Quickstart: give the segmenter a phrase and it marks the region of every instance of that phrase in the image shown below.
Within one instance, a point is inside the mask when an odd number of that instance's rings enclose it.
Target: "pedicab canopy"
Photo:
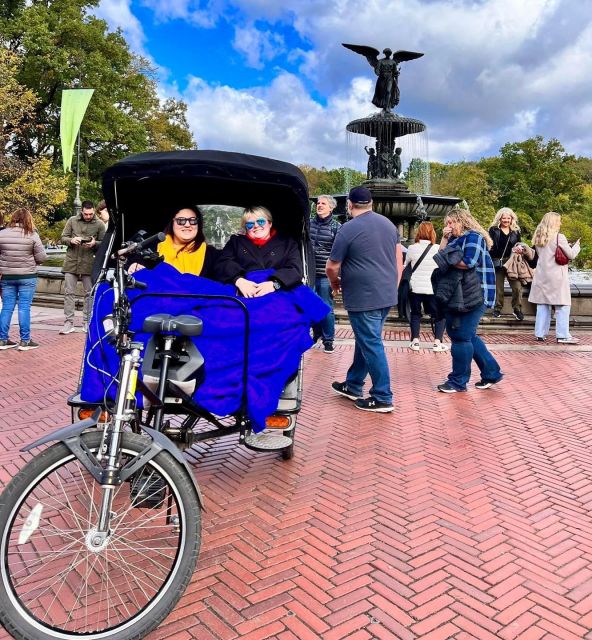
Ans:
[[[294,165],[281,161],[258,156],[230,152],[205,150],[154,152],[132,155],[109,168],[103,175],[103,193],[118,233],[118,240],[127,239],[141,228],[152,234],[162,231],[170,218],[181,206],[215,204],[244,207],[262,205],[271,211],[276,229],[281,233],[300,239],[308,224],[310,209],[306,179],[301,171]]]

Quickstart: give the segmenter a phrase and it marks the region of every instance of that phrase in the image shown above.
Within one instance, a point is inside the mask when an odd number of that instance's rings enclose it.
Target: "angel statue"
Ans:
[[[378,60],[379,51],[370,46],[341,43],[344,47],[364,56],[373,68],[378,77],[372,102],[375,106],[387,111],[399,104],[400,94],[398,85],[399,67],[400,62],[408,61],[422,57],[423,53],[400,50],[393,54],[391,49],[387,48],[383,49],[384,58]]]

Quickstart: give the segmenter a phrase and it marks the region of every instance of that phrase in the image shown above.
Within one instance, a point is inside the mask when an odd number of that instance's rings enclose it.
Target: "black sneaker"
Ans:
[[[16,342],[14,342],[9,339],[5,340],[0,340],[0,350],[5,350],[17,347],[18,346]]]
[[[382,413],[388,413],[394,411],[394,406],[389,403],[383,403],[371,397],[364,399],[356,399],[355,404],[356,408],[367,411]]]
[[[38,348],[40,345],[32,340],[30,340],[26,342],[22,340],[18,346],[18,350],[21,351],[26,351]]]
[[[343,383],[337,382],[333,382],[331,386],[334,391],[339,394],[353,401],[361,400],[361,396],[355,394],[349,390],[345,382]]]
[[[498,318],[501,317],[501,311],[496,309],[497,310],[494,310],[492,315],[493,315],[494,318]]]
[[[335,349],[334,346],[333,342],[325,342],[324,345],[324,352],[327,353],[333,353]]]
[[[437,386],[438,391],[445,393],[455,393],[464,391],[466,390],[461,390],[454,387],[447,382],[446,382]]]
[[[481,379],[479,382],[475,383],[475,388],[478,389],[483,390],[487,389],[500,382],[503,378],[503,376],[501,376],[498,380],[494,381],[488,381]]]
[[[536,341],[539,342],[544,342],[546,341],[545,337],[543,337],[535,336]]]
[[[514,317],[518,320],[521,321],[525,320],[524,319],[524,315],[520,309],[514,309],[513,312]]]

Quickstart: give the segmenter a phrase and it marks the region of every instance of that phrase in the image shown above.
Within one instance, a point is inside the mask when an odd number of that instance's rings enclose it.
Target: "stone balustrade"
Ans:
[[[46,267],[39,269],[38,285],[34,300],[34,305],[60,308],[63,305],[64,285],[63,275],[59,267]],[[571,321],[576,326],[592,326],[592,283],[571,285],[572,303]],[[505,300],[502,313],[506,316],[501,322],[509,320],[513,323],[510,293],[510,289],[506,282]],[[535,306],[527,301],[527,292],[525,291],[523,302],[523,311],[527,318],[536,314]],[[347,314],[343,309],[339,297],[336,301],[336,318],[338,322],[347,322]],[[397,323],[401,322],[397,316],[396,309],[390,313],[389,321]],[[492,320],[490,316],[486,316],[483,320],[484,324],[488,324]],[[82,287],[79,281],[78,286],[78,296],[82,297]],[[81,298],[77,300],[77,304],[81,305]],[[497,325],[501,321],[494,321]]]

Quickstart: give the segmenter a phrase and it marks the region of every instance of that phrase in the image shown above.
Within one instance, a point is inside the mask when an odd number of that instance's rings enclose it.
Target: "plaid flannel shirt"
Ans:
[[[475,267],[477,271],[481,276],[484,301],[485,306],[493,308],[495,304],[496,287],[495,286],[495,270],[483,236],[475,231],[467,231],[465,234],[449,242],[449,246],[453,246],[463,249],[463,262],[469,268]]]

